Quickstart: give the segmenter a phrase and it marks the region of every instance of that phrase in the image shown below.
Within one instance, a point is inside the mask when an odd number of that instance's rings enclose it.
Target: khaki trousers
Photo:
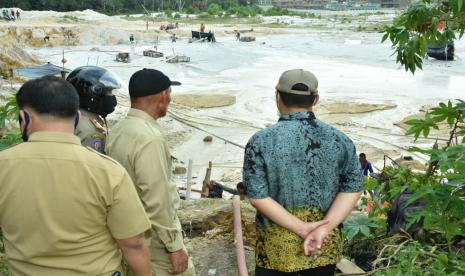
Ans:
[[[174,276],[168,272],[172,266],[171,262],[169,258],[169,253],[165,249],[164,245],[157,239],[149,239],[150,243],[149,248],[151,257],[151,261],[152,275],[155,276]],[[185,272],[175,275],[179,276],[196,276],[195,269],[193,265],[192,259],[189,257],[188,263],[188,267]],[[134,272],[130,271],[126,274],[129,276],[134,276]],[[187,251],[185,247],[184,250]]]
[[[171,262],[169,258],[169,253],[165,249],[164,245],[160,244],[162,243],[156,239],[151,239],[150,249],[152,268],[152,276],[173,276],[173,274],[170,274],[168,271],[172,266]],[[181,274],[176,275],[183,276],[196,276],[195,269],[192,260],[189,256],[188,266],[187,270]],[[183,249],[188,251],[185,248]]]

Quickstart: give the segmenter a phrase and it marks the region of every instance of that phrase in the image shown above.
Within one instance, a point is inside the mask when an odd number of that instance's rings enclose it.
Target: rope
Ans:
[[[189,117],[194,117],[190,115],[183,112],[179,111],[180,107],[185,107],[182,105],[174,104],[173,107],[176,106],[174,109],[179,108],[176,111],[168,110],[168,114],[174,119],[179,122],[206,133],[219,139],[225,142],[245,150],[245,146],[239,144],[205,129],[193,124],[201,124],[211,126],[222,127],[220,126],[191,120],[184,118],[177,114],[182,114]],[[390,143],[385,140],[374,137],[368,135],[364,135],[359,133],[354,133],[351,131],[349,131],[352,135],[366,138],[380,142],[409,153],[409,154],[414,156],[423,161],[427,161],[425,158],[417,154],[408,151],[408,148],[407,148]],[[210,118],[243,125],[251,128],[258,129],[263,129],[260,127],[258,127],[246,122],[241,122],[234,120],[229,120],[224,118],[212,116],[207,116]],[[378,133],[395,136],[402,137],[410,137],[407,135],[397,134],[387,133],[389,132],[378,131]],[[445,140],[442,138],[429,138],[432,140]],[[119,96],[126,99],[129,97],[123,96]],[[234,165],[230,168],[236,168]],[[190,110],[195,110],[194,108]]]
[[[173,112],[169,111],[168,110],[169,116],[170,114],[172,118],[179,122],[209,134],[225,142],[245,150],[245,146],[239,144],[227,139],[213,133],[200,127],[194,125],[185,121],[181,118],[177,117]]]

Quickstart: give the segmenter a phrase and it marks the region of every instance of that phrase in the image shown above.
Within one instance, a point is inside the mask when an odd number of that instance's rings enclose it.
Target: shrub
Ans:
[[[185,13],[190,14],[196,14],[200,13],[200,10],[196,7],[190,6],[184,9],[184,11]]]
[[[214,3],[213,3],[208,6],[207,13],[211,15],[221,15],[223,13],[222,9],[218,4]]]
[[[172,18],[173,16],[173,11],[169,9],[167,9],[166,11],[165,9],[165,14],[168,18]]]

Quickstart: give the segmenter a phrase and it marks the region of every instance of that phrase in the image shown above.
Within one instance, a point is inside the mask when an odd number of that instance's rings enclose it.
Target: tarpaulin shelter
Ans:
[[[66,72],[66,74],[70,73],[72,70],[51,64],[52,63],[47,63],[47,64],[36,66],[27,67],[21,68],[17,68],[16,71],[18,74],[24,77],[31,78],[37,78],[42,77],[48,75],[56,75],[60,76],[62,71]]]

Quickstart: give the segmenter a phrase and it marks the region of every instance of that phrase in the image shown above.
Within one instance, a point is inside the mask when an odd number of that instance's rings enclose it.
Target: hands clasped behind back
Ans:
[[[331,230],[328,225],[329,221],[327,220],[323,220],[317,222],[305,223],[305,226],[300,236],[304,239],[303,247],[305,255],[310,255],[316,258],[321,255],[321,247],[329,241],[329,234]]]

